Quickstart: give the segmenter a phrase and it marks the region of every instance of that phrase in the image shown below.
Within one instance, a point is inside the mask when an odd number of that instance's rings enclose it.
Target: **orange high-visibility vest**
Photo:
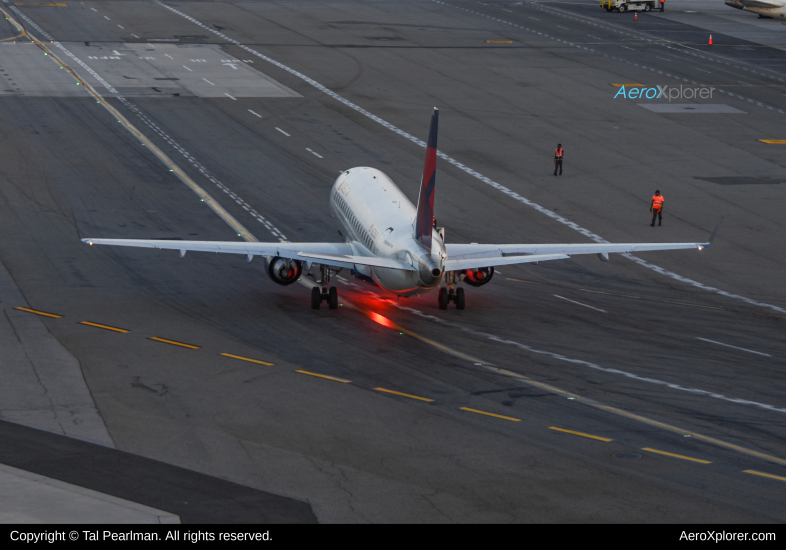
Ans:
[[[665,199],[662,195],[656,195],[652,197],[652,208],[655,210],[661,210],[662,208],[663,203]]]
[[[557,148],[555,151],[555,158],[560,159],[564,158],[563,157],[563,149],[561,148]]]

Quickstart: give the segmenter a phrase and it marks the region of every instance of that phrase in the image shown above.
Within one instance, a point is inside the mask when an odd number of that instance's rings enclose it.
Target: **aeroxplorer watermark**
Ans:
[[[629,99],[658,99],[665,98],[670,102],[677,99],[712,99],[712,93],[715,88],[711,87],[695,87],[687,86],[671,87],[667,85],[645,86],[629,87],[627,90],[623,84],[613,98],[621,97]]]

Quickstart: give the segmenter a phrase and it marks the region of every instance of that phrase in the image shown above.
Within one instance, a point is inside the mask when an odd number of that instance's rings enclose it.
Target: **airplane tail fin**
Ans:
[[[434,108],[431,119],[426,156],[419,197],[415,229],[415,237],[430,253],[432,244],[432,228],[434,213],[435,183],[436,158],[437,154],[437,138],[439,109]]]

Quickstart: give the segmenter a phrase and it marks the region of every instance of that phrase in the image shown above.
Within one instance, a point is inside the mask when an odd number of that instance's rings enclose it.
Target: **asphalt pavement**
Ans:
[[[0,256],[24,304],[0,296],[5,311],[33,317],[76,363],[110,442],[100,449],[178,468],[156,474],[178,476],[185,470],[258,491],[260,515],[288,502],[282,516],[241,516],[327,522],[781,522],[786,474],[786,363],[783,229],[786,55],[769,30],[767,41],[720,30],[705,44],[716,16],[678,18],[674,13],[633,15],[604,12],[595,2],[69,2],[66,7],[0,4],[67,68],[8,24],[0,39]],[[356,165],[385,171],[415,202],[419,183],[430,111],[441,109],[435,212],[449,242],[527,243],[614,242],[704,242],[724,215],[714,244],[702,251],[647,252],[602,263],[595,256],[501,269],[487,286],[467,289],[467,309],[438,310],[436,294],[398,300],[341,272],[335,280],[343,307],[313,311],[304,285],[276,286],[264,272],[263,261],[223,255],[87,246],[84,237],[230,240],[242,238],[139,137],[140,132],[259,241],[340,241],[326,204],[337,173]],[[713,88],[712,98],[634,99],[618,95],[621,87]],[[181,515],[151,489],[150,498],[120,488],[107,476],[96,476],[90,489]],[[648,205],[656,188],[665,196],[663,226],[650,227]],[[39,415],[16,415],[8,420],[63,434]],[[564,174],[552,176],[555,144],[565,148]],[[84,483],[57,448],[67,483]],[[40,472],[32,460],[28,471],[58,479],[57,459]],[[41,411],[40,388],[31,382],[23,386]],[[91,95],[69,69],[101,96]]]

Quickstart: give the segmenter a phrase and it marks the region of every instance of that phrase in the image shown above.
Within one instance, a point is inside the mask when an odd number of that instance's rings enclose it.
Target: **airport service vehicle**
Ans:
[[[648,12],[654,9],[659,4],[659,0],[600,0],[600,7],[610,11],[617,10],[621,13],[628,11],[643,11]]]
[[[737,9],[743,10],[758,14],[760,18],[769,18],[782,19],[786,18],[786,1],[782,0],[726,0],[725,4]],[[786,24],[785,19],[782,24]]]
[[[110,245],[180,250],[181,258],[188,251],[241,254],[247,256],[249,263],[255,255],[263,257],[268,275],[276,284],[289,285],[298,281],[305,270],[315,284],[311,291],[311,305],[316,310],[324,300],[332,310],[338,307],[338,293],[335,286],[329,286],[331,275],[345,268],[356,278],[402,297],[419,295],[438,288],[438,306],[445,310],[452,301],[458,309],[465,309],[465,293],[461,283],[478,288],[491,281],[496,266],[566,259],[578,254],[597,254],[602,261],[609,261],[609,254],[661,250],[703,248],[711,244],[715,231],[707,243],[594,244],[469,244],[447,243],[434,225],[435,183],[437,151],[438,108],[432,114],[425,161],[417,208],[384,172],[370,167],[357,167],[341,172],[330,192],[329,205],[344,242],[293,243],[289,242],[231,242],[86,238],[81,240],[90,245]]]

